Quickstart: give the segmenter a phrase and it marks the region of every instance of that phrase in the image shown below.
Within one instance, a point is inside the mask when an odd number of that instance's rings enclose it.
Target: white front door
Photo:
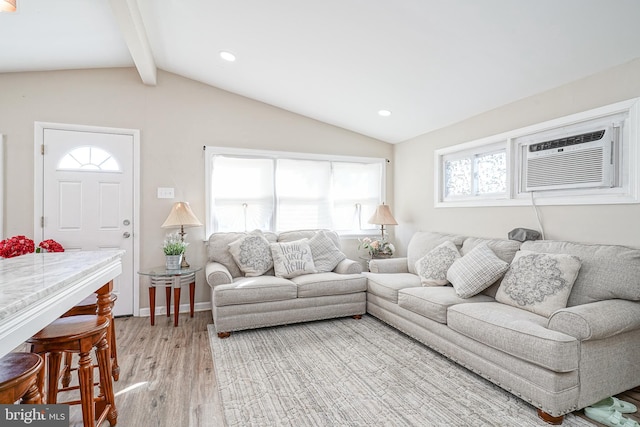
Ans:
[[[40,130],[36,125],[36,132],[42,131],[42,220],[42,240],[52,239],[60,243],[66,251],[89,250],[123,249],[127,252],[123,258],[123,272],[114,282],[114,293],[118,296],[113,315],[130,315],[137,311],[137,288],[134,267],[136,240],[134,229],[134,176],[135,142],[136,133],[112,133],[108,130],[69,126],[69,129],[52,128],[43,123]]]

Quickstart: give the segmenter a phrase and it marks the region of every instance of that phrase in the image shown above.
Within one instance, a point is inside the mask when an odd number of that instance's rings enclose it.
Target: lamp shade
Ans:
[[[16,0],[0,0],[0,12],[15,12],[16,10]]]
[[[389,206],[384,204],[378,206],[375,212],[368,222],[371,224],[384,225],[396,225],[398,224],[391,213]]]
[[[191,209],[188,202],[175,202],[173,205],[169,215],[161,227],[164,228],[191,227],[202,226],[202,224],[194,214]]]

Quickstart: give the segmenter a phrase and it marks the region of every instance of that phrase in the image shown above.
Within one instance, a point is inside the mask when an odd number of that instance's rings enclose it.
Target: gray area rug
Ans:
[[[360,320],[346,318],[237,332],[226,339],[217,338],[213,325],[209,325],[209,334],[218,385],[227,426],[535,426],[549,426],[537,417],[535,408],[514,396],[367,314]],[[562,426],[594,426],[586,420],[569,413]]]

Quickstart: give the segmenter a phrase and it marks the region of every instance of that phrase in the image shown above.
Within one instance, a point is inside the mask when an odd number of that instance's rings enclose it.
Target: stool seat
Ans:
[[[78,369],[79,387],[81,397],[80,402],[65,402],[69,404],[81,403],[84,426],[95,426],[107,419],[112,427],[117,424],[117,417],[110,366],[109,348],[107,338],[110,321],[106,317],[94,315],[79,315],[59,318],[26,341],[32,346],[32,352],[47,355],[47,369],[48,375],[45,395],[47,404],[57,404],[58,384],[62,352],[79,353],[79,365]],[[101,394],[94,400],[93,367],[91,361],[90,351],[95,348],[96,352],[100,379],[99,383]]]
[[[97,294],[92,294],[64,313],[61,317],[67,317],[81,315],[95,315],[98,309]],[[110,323],[108,340],[110,348],[112,372],[113,381],[118,381],[120,370],[117,355],[116,336],[115,323],[112,315],[109,316]],[[64,387],[68,387],[71,379],[71,354],[67,353],[65,356],[64,367],[62,374],[62,383]],[[110,302],[112,309],[117,299],[117,294],[110,293]]]
[[[38,386],[37,378],[43,366],[43,361],[41,357],[36,354],[28,353],[10,353],[0,358],[0,404],[12,404],[19,400],[23,403],[28,404],[38,404],[42,403],[42,396],[41,391]]]

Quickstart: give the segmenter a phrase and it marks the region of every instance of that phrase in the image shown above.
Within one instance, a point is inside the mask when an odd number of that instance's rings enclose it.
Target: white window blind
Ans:
[[[212,208],[215,213],[214,218],[214,228],[218,231],[231,231],[261,229],[267,230],[272,228],[274,201],[274,185],[273,181],[274,165],[272,159],[238,158],[223,156],[213,156],[211,182],[212,194]]]
[[[207,213],[207,235],[215,231],[249,231],[255,229],[279,231],[320,228],[332,229],[344,233],[357,233],[377,227],[366,222],[384,198],[384,159],[312,155],[307,154],[225,149],[205,146],[206,158],[208,206]]]

